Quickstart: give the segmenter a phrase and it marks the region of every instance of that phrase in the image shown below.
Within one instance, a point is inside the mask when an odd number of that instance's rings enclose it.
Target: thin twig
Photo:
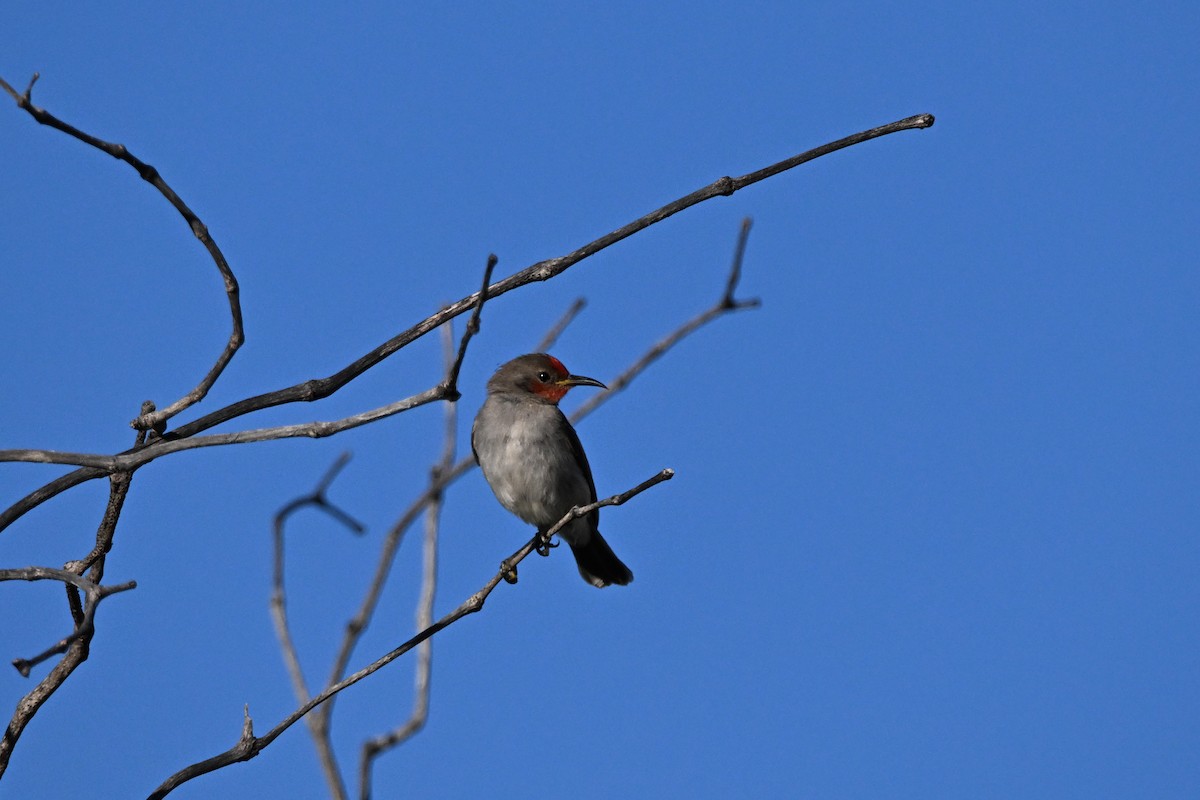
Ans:
[[[432,663],[432,639],[427,639],[418,645],[414,682],[414,695],[412,711],[405,722],[386,733],[371,738],[364,742],[360,750],[359,772],[360,800],[370,800],[372,784],[372,770],[375,759],[383,753],[400,745],[423,729],[428,717],[430,698]],[[422,584],[416,612],[416,630],[422,630],[433,624],[433,609],[437,585],[438,544],[441,513],[444,497],[442,492],[438,492],[427,506],[425,514],[426,524],[423,551]],[[456,455],[457,431],[457,404],[446,404],[443,449],[438,462],[430,471],[430,485],[438,485],[443,474],[454,466]],[[448,368],[454,356],[452,334],[449,322],[444,328],[443,344]],[[322,709],[332,708],[327,703]]]
[[[539,533],[501,563],[500,570],[479,590],[452,611],[399,646],[370,664],[326,689],[299,707],[262,737],[254,737],[248,714],[238,742],[228,750],[213,757],[186,767],[172,775],[150,794],[148,800],[160,800],[184,782],[228,765],[253,758],[296,722],[321,704],[395,660],[440,631],[464,617],[482,610],[487,598],[506,575],[514,573],[518,564],[531,553],[544,536]],[[621,505],[646,490],[673,477],[672,469],[664,469],[649,479],[629,490],[585,506],[574,508],[546,532],[546,537],[552,536],[573,520],[602,507]]]
[[[653,363],[684,338],[714,319],[726,313],[761,306],[761,299],[736,300],[734,296],[740,279],[742,264],[751,225],[751,218],[745,218],[742,223],[725,291],[713,306],[677,328],[655,344],[640,358],[616,377],[609,381],[607,390],[594,394],[577,408],[570,416],[571,422],[578,423],[624,389]]]
[[[350,515],[329,501],[327,497],[328,488],[350,459],[350,452],[343,452],[327,471],[313,491],[288,503],[276,513],[273,523],[274,563],[270,611],[285,663],[298,702],[303,703],[311,698],[288,622],[285,583],[284,533],[287,519],[299,509],[312,505],[325,512],[357,534],[361,534],[366,528]],[[315,715],[310,715],[305,719],[317,748],[318,759],[334,800],[345,800],[348,796],[324,720]]]
[[[156,188],[183,218],[196,238],[201,242],[213,260],[223,279],[232,321],[232,332],[223,350],[212,367],[196,387],[178,400],[164,408],[141,414],[130,423],[134,428],[140,430],[161,430],[167,420],[204,398],[244,341],[244,334],[238,282],[222,252],[209,233],[207,227],[160,175],[157,169],[134,156],[124,145],[107,142],[84,132],[31,103],[31,89],[39,76],[35,73],[25,92],[19,95],[12,86],[0,78],[0,85],[37,123],[56,129],[129,165],[146,181]]]
[[[491,278],[498,260],[496,254],[490,254],[487,260],[481,288],[477,295],[477,300],[472,314],[466,326],[461,340],[456,358],[446,368],[446,378],[443,383],[446,399],[455,403],[461,396],[457,388],[457,381],[466,352],[467,346],[472,337],[480,331],[480,319],[483,306],[488,298]]]
[[[592,255],[681,211],[718,196],[728,196],[741,189],[791,168],[841,149],[896,132],[930,127],[935,121],[931,114],[921,114],[857,133],[813,149],[737,178],[723,177],[706,186],[661,207],[563,256],[536,263],[490,286],[487,295],[494,298],[530,283],[551,279]],[[328,396],[389,356],[449,320],[471,309],[478,300],[478,292],[448,306],[388,340],[331,376],[312,380],[238,401],[181,426],[168,436],[186,438],[242,415],[287,403],[318,400]],[[94,466],[85,466],[50,482],[30,493],[0,514],[0,530],[46,500],[74,486],[105,474],[107,469]],[[163,446],[167,441],[155,440],[146,449]]]
[[[444,383],[414,395],[364,412],[333,421],[319,421],[181,439],[158,440],[159,445],[128,451],[112,456],[39,450],[0,450],[0,462],[15,461],[80,465],[99,468],[104,473],[114,471],[133,471],[156,459],[172,453],[206,447],[253,443],[291,438],[324,438],[441,400],[446,398],[447,391]]]
[[[752,219],[746,216],[742,222],[728,279],[722,301],[722,305],[726,308],[732,309],[737,305],[734,298],[736,289],[739,282],[745,253],[752,224]]]
[[[545,353],[550,350],[567,327],[586,306],[586,299],[581,297],[576,299],[563,315],[545,335],[541,341],[535,347],[533,352]]]
[[[0,581],[21,580],[29,581],[46,580],[59,580],[78,591],[83,591],[86,599],[74,630],[58,642],[30,659],[16,658],[12,663],[23,677],[28,677],[32,668],[53,656],[65,652],[72,643],[94,632],[94,618],[99,602],[107,596],[136,588],[136,581],[106,586],[102,586],[71,571],[44,567],[29,567],[18,569],[0,569]]]
[[[99,601],[108,594],[137,586],[132,582],[108,589],[101,587],[106,557],[112,547],[121,511],[132,481],[132,473],[124,472],[111,475],[109,498],[96,535],[96,542],[91,552],[82,560],[70,562],[54,577],[66,582],[68,605],[76,628],[72,634],[32,659],[14,661],[14,666],[26,677],[33,666],[55,654],[62,653],[63,657],[38,684],[20,700],[0,742],[0,778],[4,774],[16,744],[25,728],[42,706],[61,686],[79,665],[89,657],[91,641],[95,634],[94,618]],[[144,443],[148,432],[141,430],[135,434],[135,448]],[[79,598],[79,588],[84,588],[88,601],[85,609]],[[145,401],[140,408],[143,413],[153,410],[153,403]],[[82,580],[85,572],[89,574],[85,581],[96,589],[81,586],[76,580]],[[29,86],[28,93],[36,79],[36,74]],[[75,578],[59,577],[68,575]]]

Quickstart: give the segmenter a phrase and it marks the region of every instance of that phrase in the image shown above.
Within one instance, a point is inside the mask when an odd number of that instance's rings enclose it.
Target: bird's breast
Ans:
[[[563,426],[568,424],[555,407],[536,403],[511,403],[489,397],[476,420],[473,442],[484,476],[501,504],[524,521],[539,527],[549,526],[557,521],[573,507],[591,502],[591,492],[583,470],[576,460],[572,444]]]

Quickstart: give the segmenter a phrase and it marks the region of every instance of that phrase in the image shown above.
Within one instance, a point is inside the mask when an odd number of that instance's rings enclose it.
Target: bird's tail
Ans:
[[[633,574],[625,564],[618,558],[598,531],[593,531],[587,542],[580,545],[569,543],[580,573],[585,580],[594,586],[602,588],[611,584],[628,585],[633,579]]]

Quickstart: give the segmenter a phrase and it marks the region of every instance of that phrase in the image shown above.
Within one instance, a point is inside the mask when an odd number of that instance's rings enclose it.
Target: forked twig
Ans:
[[[350,454],[344,451],[331,466],[313,491],[288,503],[276,513],[273,522],[274,563],[273,570],[273,587],[269,606],[274,626],[294,692],[301,703],[312,697],[303,673],[288,621],[285,582],[284,534],[287,519],[298,510],[311,505],[325,512],[357,534],[361,534],[366,528],[345,511],[328,501],[326,491],[350,459]],[[347,794],[329,737],[322,727],[326,721],[316,715],[310,715],[305,719],[317,748],[319,762],[331,791],[336,800],[345,800]]]

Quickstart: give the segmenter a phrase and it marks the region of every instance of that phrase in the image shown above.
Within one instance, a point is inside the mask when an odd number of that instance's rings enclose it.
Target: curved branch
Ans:
[[[857,133],[813,149],[737,178],[723,177],[706,186],[657,209],[563,256],[536,263],[490,286],[486,295],[494,298],[530,283],[549,280],[590,256],[648,227],[692,206],[718,196],[727,196],[750,185],[817,158],[866,141],[901,131],[927,128],[935,123],[931,114],[921,114]],[[327,397],[392,354],[449,320],[470,310],[481,294],[477,292],[446,307],[380,345],[331,376],[307,381],[236,402],[184,425],[167,435],[171,439],[185,438],[245,414],[291,402],[309,402]],[[46,500],[74,486],[105,474],[105,470],[97,467],[83,467],[46,484],[0,513],[0,530]],[[146,446],[146,450],[163,446],[166,442],[162,438]]]
[[[107,142],[82,131],[34,105],[31,100],[32,88],[39,76],[36,72],[26,91],[19,93],[0,77],[0,85],[37,123],[56,129],[129,165],[146,181],[156,188],[183,218],[196,238],[201,242],[213,260],[223,279],[232,321],[232,332],[223,350],[212,367],[195,388],[173,403],[164,408],[141,414],[130,423],[137,430],[161,429],[167,420],[204,398],[244,341],[244,334],[238,282],[222,252],[211,236],[206,226],[165,181],[156,168],[138,159],[124,145]]]

